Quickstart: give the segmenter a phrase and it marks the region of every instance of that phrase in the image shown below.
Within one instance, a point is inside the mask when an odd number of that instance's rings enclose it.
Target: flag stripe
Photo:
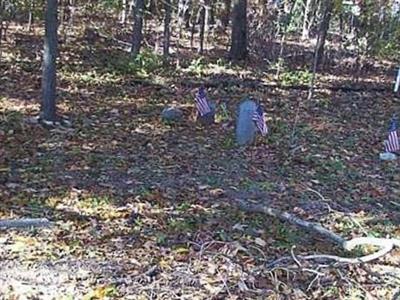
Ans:
[[[384,141],[385,151],[388,152],[395,152],[400,150],[400,144],[398,139],[397,128],[397,120],[393,117],[391,120],[390,126],[389,129],[388,139]]]
[[[204,116],[206,114],[211,112],[211,109],[206,98],[205,92],[203,88],[200,88],[199,92],[196,95],[195,99],[196,103],[196,107],[200,116]]]
[[[265,121],[264,114],[262,110],[261,106],[258,106],[253,115],[253,118],[252,118],[261,134],[263,136],[267,135],[268,131],[268,128]]]

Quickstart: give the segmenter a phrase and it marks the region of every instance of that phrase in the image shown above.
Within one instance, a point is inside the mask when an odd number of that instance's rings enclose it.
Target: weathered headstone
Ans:
[[[238,116],[236,126],[236,140],[238,144],[242,146],[244,145],[248,145],[254,142],[255,137],[257,128],[253,120],[253,116],[258,106],[253,100],[245,99],[239,106]]]
[[[161,114],[161,116],[164,121],[171,122],[177,122],[181,121],[183,117],[183,113],[179,108],[175,107],[168,107],[164,108]]]
[[[215,116],[216,106],[214,102],[209,101],[208,103],[211,110],[210,112],[202,116],[201,116],[199,112],[197,114],[197,121],[203,125],[210,125],[214,123],[215,121]]]

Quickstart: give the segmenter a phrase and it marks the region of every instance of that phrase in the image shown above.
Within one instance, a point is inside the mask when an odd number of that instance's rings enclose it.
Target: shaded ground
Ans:
[[[60,66],[60,113],[72,119],[72,128],[48,130],[31,123],[29,117],[37,115],[40,83],[40,62],[33,57],[26,59],[27,43],[9,47],[1,63],[0,108],[1,113],[0,150],[0,217],[46,217],[57,223],[50,231],[1,232],[0,291],[6,299],[29,292],[41,299],[65,297],[111,297],[127,299],[186,299],[281,299],[331,299],[374,296],[380,299],[394,299],[399,283],[398,267],[400,258],[398,251],[365,267],[321,267],[322,275],[289,268],[268,268],[267,264],[284,255],[289,255],[293,245],[297,254],[328,253],[344,254],[327,242],[272,219],[242,213],[230,205],[230,197],[241,197],[264,202],[325,226],[347,237],[369,235],[399,237],[400,212],[398,162],[382,162],[378,160],[388,120],[399,107],[399,101],[390,94],[390,75],[380,69],[364,79],[364,84],[387,88],[387,92],[318,90],[312,101],[306,102],[307,90],[230,84],[208,89],[210,98],[226,102],[230,116],[218,115],[218,124],[205,128],[198,126],[194,119],[193,90],[188,81],[240,79],[273,83],[271,74],[257,65],[230,66],[226,61],[206,61],[199,65],[189,59],[182,62],[183,69],[153,67],[142,80],[121,67],[125,63],[122,52],[85,44],[80,38],[61,47],[63,62]],[[260,99],[267,110],[270,134],[266,140],[258,139],[255,145],[246,149],[237,149],[233,135],[235,108],[239,100],[250,93]],[[173,103],[184,109],[185,119],[181,124],[165,124],[160,121],[159,114],[164,106]],[[319,76],[321,86],[348,84],[348,78]],[[380,276],[370,274],[380,268]],[[372,250],[360,249],[354,255]]]

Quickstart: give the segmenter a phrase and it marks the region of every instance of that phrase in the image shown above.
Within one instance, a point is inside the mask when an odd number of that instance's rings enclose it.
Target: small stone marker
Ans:
[[[179,108],[175,107],[168,107],[164,108],[161,114],[161,116],[164,121],[171,122],[177,122],[181,121],[183,117],[183,113]]]
[[[237,143],[241,146],[250,144],[254,142],[256,131],[257,129],[254,121],[253,120],[253,116],[258,106],[253,100],[245,99],[239,106],[238,116],[237,120],[236,129],[236,139]]]

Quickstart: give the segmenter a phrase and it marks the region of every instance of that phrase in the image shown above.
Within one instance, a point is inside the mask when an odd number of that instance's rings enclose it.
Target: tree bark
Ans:
[[[319,33],[319,42],[316,51],[317,68],[321,63],[324,55],[324,51],[325,43],[326,39],[329,28],[331,18],[334,4],[335,3],[331,0],[326,0],[325,3],[322,19],[320,26]]]
[[[231,42],[230,55],[231,59],[236,60],[241,60],[246,58],[248,53],[247,48],[247,0],[234,0],[232,14],[232,29]]]
[[[46,121],[56,121],[56,68],[57,48],[58,44],[57,33],[58,22],[57,18],[58,0],[47,0],[47,3],[45,15],[45,26],[44,49],[43,63],[42,86],[41,118]]]
[[[133,26],[132,44],[131,53],[132,57],[136,57],[139,54],[143,37],[143,20],[144,4],[144,0],[136,0],[135,2],[135,6],[133,12],[134,25]]]
[[[154,16],[157,14],[157,0],[150,0],[149,3],[148,11]]]
[[[120,23],[122,24],[126,24],[127,16],[127,0],[122,0],[122,4],[120,14]]]
[[[302,30],[302,37],[301,35],[302,40],[305,40],[309,38],[309,28],[308,23],[309,25],[309,15],[311,3],[312,0],[306,0],[304,12]]]
[[[224,0],[223,3],[223,11],[221,17],[221,23],[223,28],[226,29],[229,25],[230,18],[231,12],[232,0]]]
[[[171,0],[163,0],[165,1],[164,4],[165,15],[164,20],[164,31],[163,50],[163,54],[164,58],[167,58],[169,56],[170,36],[170,32],[171,14],[171,10],[172,12],[171,5]]]
[[[3,30],[3,20],[2,15],[3,17],[2,4],[0,0],[0,61],[1,63],[2,53],[2,46]]]
[[[199,27],[200,25],[199,32],[199,44],[198,53],[202,54],[204,49],[204,42],[205,26],[206,10],[205,6],[204,1],[201,1],[200,5],[201,5],[200,9],[199,20]]]
[[[27,31],[30,32],[32,28],[33,20],[34,1],[32,0],[30,0],[29,3],[29,7],[28,20]]]

